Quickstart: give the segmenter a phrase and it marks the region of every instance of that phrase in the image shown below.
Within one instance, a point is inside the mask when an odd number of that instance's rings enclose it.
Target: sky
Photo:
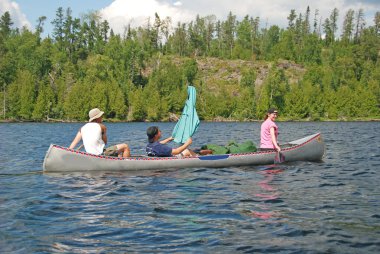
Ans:
[[[171,18],[173,28],[179,22],[189,22],[195,19],[196,15],[203,17],[210,15],[215,15],[217,20],[225,20],[230,11],[241,21],[246,14],[254,18],[259,17],[262,27],[267,26],[276,25],[286,29],[288,22],[287,18],[293,8],[297,14],[306,12],[307,5],[311,11],[311,20],[313,20],[315,11],[318,10],[319,18],[323,21],[330,16],[333,9],[337,8],[339,12],[338,27],[342,27],[343,20],[346,13],[350,8],[357,12],[361,7],[364,11],[367,27],[374,24],[374,17],[376,12],[380,11],[380,0],[321,0],[317,1],[303,0],[0,0],[0,15],[8,11],[14,24],[13,27],[21,28],[25,26],[30,30],[34,31],[39,17],[46,16],[43,36],[51,35],[54,27],[51,23],[55,18],[57,9],[61,6],[64,10],[71,8],[73,17],[78,18],[92,11],[99,11],[103,19],[106,19],[115,33],[123,34],[125,27],[129,24],[133,27],[142,26],[146,25],[149,17],[152,22],[156,12],[163,19],[168,16]]]

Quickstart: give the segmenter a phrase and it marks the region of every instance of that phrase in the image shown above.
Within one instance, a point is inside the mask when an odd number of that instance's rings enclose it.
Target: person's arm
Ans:
[[[270,133],[272,141],[273,144],[278,152],[282,151],[281,150],[281,149],[278,144],[277,141],[275,134],[275,128],[273,127],[270,128]]]
[[[69,147],[70,149],[74,149],[75,147],[82,138],[82,135],[80,130],[79,130],[76,136],[73,140],[70,146]]]
[[[107,137],[107,129],[105,125],[101,124],[99,124],[101,128],[102,136],[102,140],[103,140],[106,145],[108,140]]]
[[[165,139],[159,142],[162,144],[166,144],[174,139],[173,137],[170,137]]]
[[[186,149],[192,144],[192,138],[190,137],[182,146],[172,149],[172,155],[176,155],[181,153],[182,152]]]

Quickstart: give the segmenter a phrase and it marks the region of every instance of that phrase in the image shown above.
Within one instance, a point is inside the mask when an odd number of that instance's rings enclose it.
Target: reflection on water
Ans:
[[[281,139],[291,140],[322,131],[327,147],[327,153],[324,162],[301,162],[251,167],[176,169],[155,171],[76,173],[65,174],[53,173],[41,173],[42,161],[50,142],[67,146],[81,124],[0,124],[0,142],[7,145],[7,149],[0,149],[0,253],[168,253],[267,253],[379,253],[380,245],[379,207],[380,193],[378,169],[380,165],[380,142],[378,134],[379,123],[280,123]],[[211,142],[222,144],[233,139],[240,143],[249,137],[257,143],[260,123],[202,123],[194,139],[194,147]],[[135,152],[146,144],[146,123],[107,124],[111,143],[127,142]],[[175,123],[157,123],[164,133],[170,133]],[[34,133],[26,139],[22,138],[28,133]]]
[[[271,183],[273,180],[276,174],[281,174],[283,171],[283,169],[268,169],[264,171],[261,171],[260,174],[264,176],[264,180],[259,181],[258,184],[262,190],[264,192],[254,194],[255,196],[260,198],[263,201],[274,201],[278,199],[280,195],[279,192],[276,187],[272,186]],[[258,205],[258,208],[260,208],[260,211],[256,211],[252,210],[252,216],[262,219],[268,219],[274,217],[279,217],[280,213],[275,211],[271,211],[270,205],[269,205],[264,202],[263,204]]]

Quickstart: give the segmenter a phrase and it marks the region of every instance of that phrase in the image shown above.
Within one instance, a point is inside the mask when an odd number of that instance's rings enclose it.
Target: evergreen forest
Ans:
[[[105,118],[110,121],[169,121],[173,115],[180,115],[187,96],[187,87],[190,83],[197,88],[197,110],[201,120],[218,121],[242,121],[261,120],[268,107],[277,107],[280,113],[280,120],[367,120],[380,119],[380,10],[373,16],[374,26],[366,25],[364,10],[350,10],[342,14],[335,7],[328,18],[323,18],[308,6],[302,14],[290,9],[286,29],[275,25],[268,26],[258,17],[246,16],[240,20],[231,12],[223,20],[219,20],[213,15],[202,17],[198,15],[192,22],[173,24],[170,17],[161,17],[157,14],[143,26],[133,28],[126,24],[123,34],[116,34],[98,12],[90,12],[79,18],[73,17],[71,9],[58,8],[52,22],[54,29],[48,37],[42,39],[46,17],[42,16],[37,20],[33,31],[24,28],[15,28],[9,12],[3,13],[0,19],[0,118],[6,121],[87,121],[90,108],[98,107],[105,112]],[[338,24],[340,14],[344,23]]]

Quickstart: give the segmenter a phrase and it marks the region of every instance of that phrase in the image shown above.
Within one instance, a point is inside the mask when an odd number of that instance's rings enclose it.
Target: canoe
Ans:
[[[95,155],[80,151],[73,150],[59,145],[51,144],[46,154],[43,164],[43,168],[44,172],[72,172],[95,171],[125,171],[150,170],[176,168],[212,167],[214,168],[238,166],[263,165],[274,164],[275,159],[278,155],[276,151],[264,151],[236,154],[214,155],[207,155],[195,157],[187,157],[183,158],[171,157],[150,157],[142,155],[125,158],[112,157]],[[325,145],[320,132],[297,140],[286,143],[280,145],[282,149],[281,153],[285,160],[281,162],[306,161],[320,161],[324,157],[325,151]]]

